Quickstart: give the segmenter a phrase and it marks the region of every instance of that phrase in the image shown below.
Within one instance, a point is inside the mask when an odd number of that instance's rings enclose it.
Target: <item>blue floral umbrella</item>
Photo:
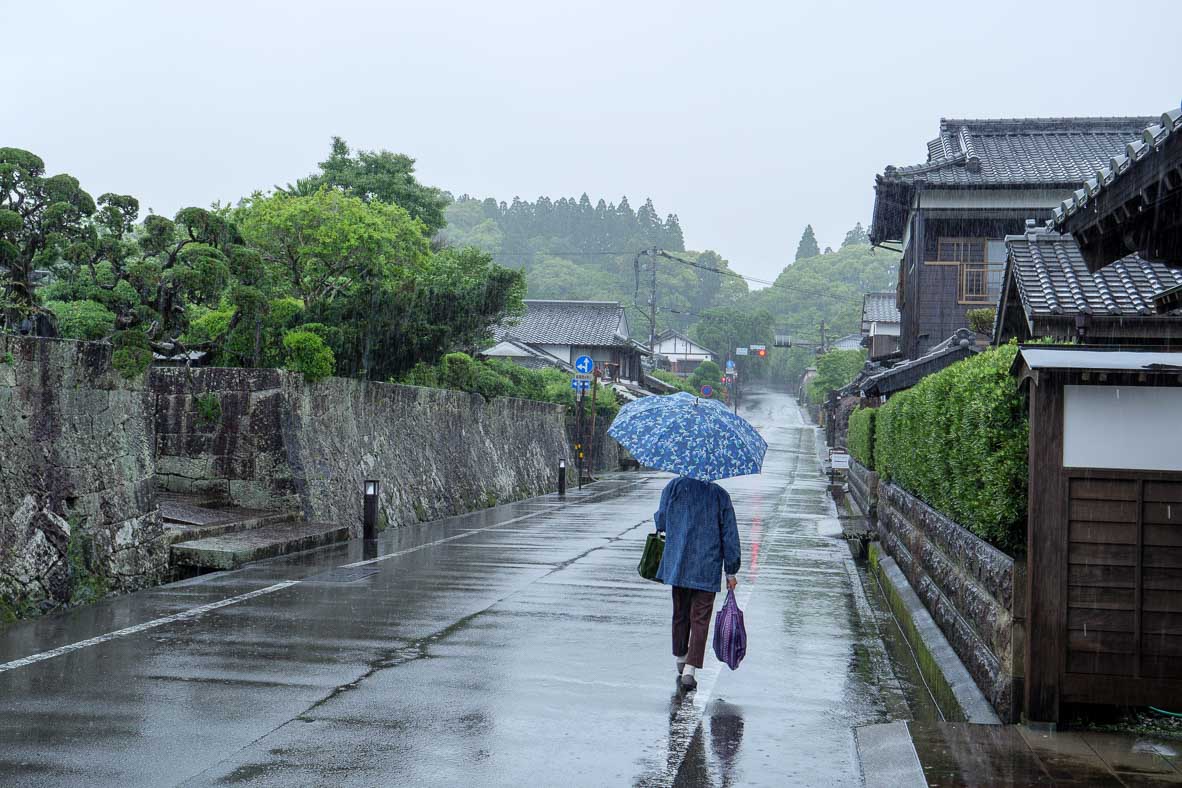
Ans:
[[[645,397],[625,405],[607,431],[643,465],[706,481],[760,472],[767,444],[751,424],[729,410],[719,401],[699,398],[683,391],[674,395]]]

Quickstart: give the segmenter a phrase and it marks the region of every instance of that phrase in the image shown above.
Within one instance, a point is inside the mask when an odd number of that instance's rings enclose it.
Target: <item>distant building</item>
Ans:
[[[996,306],[1001,292],[1006,259],[1005,236],[1023,232],[1026,218],[1042,221],[1101,167],[1123,151],[1128,141],[1139,138],[1152,118],[1057,118],[1051,119],[941,120],[938,136],[927,144],[927,162],[915,166],[889,167],[876,178],[874,213],[869,233],[874,245],[898,245],[902,250],[896,303],[900,313],[899,348],[905,358],[917,358],[967,324],[966,311]]]
[[[869,360],[876,361],[896,354],[899,350],[900,314],[896,304],[896,295],[894,291],[866,293],[863,298],[861,325],[861,335],[867,343]]]
[[[829,345],[829,350],[861,350],[863,346],[861,334],[851,334],[842,337],[831,342]]]
[[[571,372],[575,361],[581,355],[589,355],[609,380],[640,382],[642,377],[641,357],[648,354],[648,350],[631,339],[629,323],[624,309],[619,302],[602,301],[525,300],[526,314],[497,326],[493,332],[496,344],[481,353],[481,357],[498,357],[530,367],[550,365]]]
[[[658,365],[680,375],[689,375],[703,362],[709,360],[717,362],[717,354],[696,342],[680,331],[670,329],[663,332],[656,337],[653,350]]]

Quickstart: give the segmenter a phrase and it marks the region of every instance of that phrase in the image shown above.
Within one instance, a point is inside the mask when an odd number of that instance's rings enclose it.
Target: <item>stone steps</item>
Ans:
[[[245,514],[239,512],[235,518],[213,523],[198,525],[164,522],[164,535],[165,543],[171,545],[192,540],[253,530],[276,524],[294,522],[300,519],[298,514],[290,512],[261,512]]]
[[[247,563],[316,548],[348,540],[350,536],[348,526],[328,523],[281,522],[247,530],[206,537],[173,544],[171,548],[173,565],[204,570],[227,570],[237,568]]]

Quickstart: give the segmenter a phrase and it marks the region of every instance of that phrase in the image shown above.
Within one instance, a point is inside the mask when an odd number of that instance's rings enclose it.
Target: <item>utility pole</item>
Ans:
[[[651,263],[650,307],[650,334],[649,351],[655,354],[656,322],[655,324],[656,313],[657,271],[657,258],[658,250],[654,246],[649,252]]]
[[[822,355],[826,352],[825,329],[825,322],[822,320],[820,323],[820,348]]]

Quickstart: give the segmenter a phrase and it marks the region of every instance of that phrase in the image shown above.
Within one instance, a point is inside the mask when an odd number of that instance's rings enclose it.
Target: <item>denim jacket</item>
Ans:
[[[729,494],[719,485],[686,477],[679,477],[670,481],[663,490],[658,510],[654,516],[657,531],[666,533],[666,540],[657,578],[666,584],[705,591],[721,591],[721,575],[724,568],[727,575],[736,574],[740,567],[740,545],[735,515]]]

